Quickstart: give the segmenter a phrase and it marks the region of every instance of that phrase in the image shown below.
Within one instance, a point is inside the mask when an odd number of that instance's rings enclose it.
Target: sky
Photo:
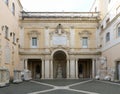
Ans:
[[[90,9],[92,5],[94,0],[20,0],[24,10],[26,11],[37,12],[88,12]]]

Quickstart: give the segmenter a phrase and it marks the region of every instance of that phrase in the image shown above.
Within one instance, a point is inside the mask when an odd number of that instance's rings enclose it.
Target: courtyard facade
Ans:
[[[22,6],[19,0],[13,1],[15,0],[0,0],[0,9],[2,9],[0,12],[1,17],[0,18],[1,22],[0,23],[1,28],[0,31],[0,76],[1,82],[5,80],[2,79],[6,78],[8,84],[8,79],[15,81],[19,78],[20,79],[22,78],[23,74],[28,73],[31,78],[34,79],[71,79],[90,78],[103,79],[115,81],[120,81],[120,55],[119,51],[120,43],[120,4],[119,0],[106,0],[105,2],[102,0],[95,0],[89,12],[27,12],[22,10]],[[26,76],[27,77],[23,79],[27,79],[30,77]]]

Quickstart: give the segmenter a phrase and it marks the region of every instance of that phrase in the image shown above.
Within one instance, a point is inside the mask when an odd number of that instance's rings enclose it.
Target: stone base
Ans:
[[[8,85],[9,83],[9,81],[7,82],[0,83],[0,87],[4,87]]]
[[[13,83],[18,83],[22,82],[22,80],[14,80]]]

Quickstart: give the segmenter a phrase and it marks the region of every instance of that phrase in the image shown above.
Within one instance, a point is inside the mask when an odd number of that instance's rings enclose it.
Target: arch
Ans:
[[[53,59],[54,54],[59,51],[61,51],[65,53],[66,55],[66,59],[70,58],[69,57],[67,51],[63,49],[57,49],[53,51],[51,55],[51,59]]]
[[[62,50],[59,50],[55,51],[53,54],[52,52],[53,56],[52,54],[53,58],[53,77],[56,78],[66,78],[67,77],[66,73],[67,74],[66,70],[67,68],[66,69],[67,65],[67,57],[66,53]]]

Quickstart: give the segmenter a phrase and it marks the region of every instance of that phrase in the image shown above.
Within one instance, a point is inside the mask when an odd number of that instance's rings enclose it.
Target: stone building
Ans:
[[[69,79],[88,78],[95,78],[96,76],[101,79],[110,78],[113,80],[120,80],[120,54],[118,50],[120,45],[120,27],[119,23],[120,19],[119,20],[120,14],[120,0],[95,0],[89,12],[28,12],[22,11],[22,7],[19,0],[0,0],[0,9],[2,9],[0,12],[1,17],[0,18],[1,22],[0,23],[1,30],[0,28],[0,66],[7,68],[10,72],[11,77],[13,77],[13,70],[30,70],[32,75],[32,79],[46,79],[65,78]]]
[[[112,80],[120,80],[120,55],[119,51],[120,43],[120,0],[95,0],[93,5],[90,11],[93,12],[97,12],[99,11],[101,15],[100,14],[101,21],[99,23],[98,27],[96,31],[97,33],[96,32],[97,38],[97,46],[100,50],[101,52],[102,61],[106,61],[103,63],[102,62],[100,67],[99,65],[99,76],[100,74],[102,79],[103,78],[107,75],[111,77]],[[106,74],[105,72],[106,70]]]

